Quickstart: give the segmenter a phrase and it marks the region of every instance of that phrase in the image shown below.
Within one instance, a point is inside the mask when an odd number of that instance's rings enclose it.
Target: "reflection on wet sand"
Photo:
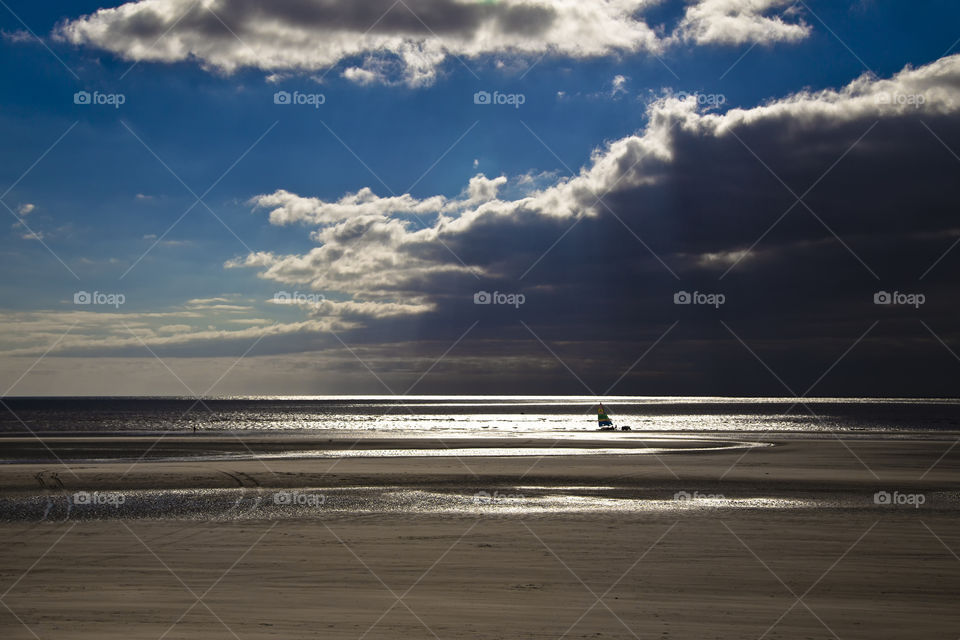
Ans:
[[[207,521],[254,520],[317,520],[352,515],[377,514],[491,516],[534,516],[548,514],[616,514],[714,512],[721,513],[748,510],[847,509],[884,509],[867,493],[849,493],[828,496],[796,495],[729,495],[685,491],[629,491],[613,487],[551,487],[517,486],[470,491],[442,490],[401,487],[359,487],[282,489],[250,488],[183,490],[98,491],[9,497],[0,498],[0,521],[61,521],[127,519],[161,519]],[[925,512],[935,509],[957,509],[956,493],[935,493],[926,497]]]
[[[204,462],[259,459],[442,457],[477,457],[631,455],[656,455],[736,450],[773,446],[769,443],[725,438],[705,438],[686,435],[668,436],[627,435],[615,437],[582,433],[553,437],[505,438],[501,437],[405,438],[339,437],[335,438],[262,436],[258,437],[221,436],[191,437],[158,435],[137,437],[123,436],[47,437],[43,438],[7,437],[1,439],[0,465],[50,462],[92,463],[105,462]]]

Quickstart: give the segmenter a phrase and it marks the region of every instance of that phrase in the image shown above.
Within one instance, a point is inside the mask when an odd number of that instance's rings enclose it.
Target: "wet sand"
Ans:
[[[470,450],[477,450],[485,457],[495,454],[510,455],[565,455],[572,449],[581,449],[586,453],[613,449],[641,453],[651,450],[657,453],[685,450],[739,449],[764,445],[759,442],[729,437],[700,437],[692,435],[664,435],[660,434],[576,432],[548,436],[522,437],[384,437],[365,432],[347,432],[327,437],[292,435],[287,436],[265,435],[173,435],[111,436],[103,434],[91,434],[83,436],[0,436],[0,462],[8,463],[100,461],[150,462],[176,460],[207,460],[221,458],[237,459],[350,457],[366,456],[391,457],[406,455],[477,455]]]
[[[775,447],[647,455],[427,458],[409,456],[208,461],[9,464],[0,466],[0,531],[5,539],[0,555],[0,635],[5,638],[829,638],[956,638],[960,633],[960,557],[960,449],[950,437],[917,441],[862,438],[764,438]],[[76,492],[130,496],[124,504],[63,508]],[[923,503],[876,504],[877,490],[898,497],[923,496]],[[276,493],[326,497],[323,502],[276,503]],[[53,506],[41,521],[33,508],[13,512],[11,505],[45,501]],[[232,509],[210,510],[208,504],[234,500]]]

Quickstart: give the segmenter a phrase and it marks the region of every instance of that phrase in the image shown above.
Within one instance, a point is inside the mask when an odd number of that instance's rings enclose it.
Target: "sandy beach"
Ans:
[[[336,442],[245,442],[254,452],[448,449],[445,456],[282,457],[192,461],[183,457],[234,448],[236,438],[163,438],[139,463],[147,439],[98,437],[96,447],[116,450],[116,460],[83,461],[85,442],[46,442],[65,462],[0,465],[0,529],[3,533],[0,627],[4,638],[904,638],[956,638],[960,631],[956,595],[960,589],[960,501],[960,449],[953,438],[899,439],[780,436],[761,438],[770,447],[703,449],[704,441],[663,438],[656,444],[670,453],[632,455],[642,438],[619,442],[625,453],[612,455],[451,455],[459,450],[484,447],[557,448],[549,439],[443,441],[335,438]],[[35,454],[36,441],[3,439],[8,460]],[[610,442],[586,437],[576,447],[607,447]],[[758,438],[726,436],[728,442],[756,442]]]

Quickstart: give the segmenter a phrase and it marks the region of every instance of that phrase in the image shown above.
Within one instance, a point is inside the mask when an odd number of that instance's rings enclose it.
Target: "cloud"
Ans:
[[[611,83],[610,97],[616,97],[619,95],[629,93],[625,87],[627,80],[625,76],[617,74],[613,79]]]
[[[302,197],[281,189],[271,194],[255,196],[250,202],[255,208],[270,209],[269,219],[272,224],[281,225],[295,223],[324,224],[368,217],[381,217],[390,213],[430,214],[439,212],[447,206],[446,198],[439,196],[425,200],[416,200],[408,194],[391,197],[379,197],[369,188],[365,187],[357,192],[346,195],[336,202],[325,202],[317,198]]]
[[[466,265],[445,260],[436,253],[443,250],[442,227],[446,223],[457,225],[467,211],[495,210],[498,205],[498,191],[508,180],[503,176],[492,178],[479,174],[471,178],[462,195],[454,199],[439,195],[419,200],[408,194],[380,197],[367,187],[334,201],[302,196],[282,190],[252,198],[249,203],[257,209],[269,209],[269,221],[275,225],[304,224],[317,227],[310,238],[321,245],[304,255],[278,255],[271,252],[258,252],[227,262],[228,268],[247,267],[264,268],[261,277],[285,284],[310,286],[314,291],[341,291],[363,304],[374,318],[401,312],[417,314],[430,309],[423,302],[416,282],[445,278],[452,280],[472,272]],[[371,299],[387,299],[392,306],[372,307]],[[438,221],[438,226],[424,226],[425,219]],[[447,251],[446,257],[456,257]]]
[[[243,353],[255,343],[263,353],[288,353],[302,350],[306,342],[318,347],[326,346],[331,332],[345,332],[363,327],[367,322],[426,313],[436,309],[432,303],[409,300],[397,302],[339,300],[320,300],[313,302],[296,299],[289,301],[303,310],[305,317],[293,320],[252,317],[253,313],[262,314],[274,306],[275,300],[269,300],[256,305],[241,305],[242,297],[233,293],[221,296],[193,299],[168,311],[141,312],[111,307],[96,308],[71,306],[67,309],[26,311],[0,311],[0,326],[17,329],[3,332],[0,338],[0,355],[7,357],[35,355],[130,357],[152,353],[173,356],[216,356]],[[70,326],[71,330],[65,336],[63,326]]]
[[[778,42],[793,43],[808,38],[811,28],[798,15],[795,0],[702,0],[688,6],[677,30],[679,38],[702,45],[739,45],[747,43],[770,44]],[[773,12],[784,7],[788,7],[779,14]]]
[[[36,207],[35,204],[30,203],[26,203],[21,205],[17,208],[17,212],[20,216],[24,216],[28,215],[34,211]]]
[[[612,2],[546,2],[531,0],[508,3],[485,3],[450,0],[412,0],[394,5],[390,0],[309,2],[303,0],[263,3],[252,0],[204,0],[197,5],[191,0],[139,0],[66,22],[58,28],[57,35],[71,43],[107,49],[127,59],[169,62],[196,59],[206,66],[228,73],[245,66],[271,71],[313,71],[329,68],[343,61],[360,58],[360,64],[351,65],[343,74],[360,83],[399,77],[413,87],[434,81],[440,64],[450,56],[471,58],[503,52],[532,56],[548,52],[571,57],[589,57],[629,51],[660,50],[655,32],[633,15],[649,3],[641,0],[619,0]]]
[[[276,350],[283,352],[296,351],[295,345],[312,336],[324,335],[331,331],[345,331],[361,326],[345,315],[322,317],[318,314],[304,320],[292,322],[273,322],[237,329],[221,329],[209,323],[212,316],[205,312],[180,311],[145,313],[118,311],[63,311],[0,312],[0,326],[17,327],[17,333],[6,332],[0,343],[0,352],[5,358],[46,353],[64,356],[107,356],[116,357],[149,355],[148,348],[158,355],[193,356],[199,353],[216,356],[242,353],[256,342],[273,343]],[[192,320],[194,324],[184,322],[170,323],[174,319]],[[63,329],[65,322],[72,330],[64,336]]]
[[[180,334],[189,332],[193,330],[193,326],[186,324],[174,324],[170,325],[162,325],[157,328],[157,333],[168,334]]]
[[[261,69],[275,82],[288,73],[310,73],[343,65],[342,76],[358,84],[401,83],[414,87],[434,83],[444,62],[454,57],[466,62],[494,58],[500,67],[509,67],[502,58],[535,60],[548,54],[572,60],[636,53],[662,54],[665,48],[683,41],[674,36],[661,37],[643,20],[642,12],[657,0],[516,0],[512,2],[473,2],[465,0],[370,0],[358,3],[353,0],[285,0],[266,3],[253,0],[137,0],[64,22],[53,32],[55,37],[77,45],[101,48],[128,60],[163,62],[198,61],[203,67],[229,74],[243,67]],[[746,4],[732,0],[704,0],[688,9],[682,27],[688,43],[733,44],[744,42],[796,42],[810,31],[805,24],[785,22],[782,15],[768,15],[785,3],[775,0],[754,0]]]
[[[508,181],[505,176],[489,179],[484,174],[479,174],[470,179],[467,189],[469,196],[467,203],[472,204],[476,204],[496,199],[499,189]]]
[[[349,317],[357,319],[363,319],[374,318],[378,319],[424,313],[435,310],[436,305],[425,303],[406,303],[365,301],[361,302],[351,301],[340,301],[324,300],[312,307],[313,315],[320,317]]]
[[[349,67],[343,71],[343,77],[356,83],[362,86],[386,82],[386,75],[380,71],[375,71],[370,69],[355,67]]]
[[[18,30],[12,31],[0,30],[0,36],[3,40],[14,43],[19,43],[40,42],[32,34],[25,30]]]
[[[563,307],[564,301],[596,298],[598,281],[609,303],[672,319],[675,308],[668,301],[680,282],[708,278],[716,288],[719,276],[732,266],[741,278],[760,278],[767,286],[796,280],[795,265],[802,262],[823,281],[835,270],[849,269],[875,283],[859,261],[893,269],[889,256],[872,253],[892,241],[908,243],[919,274],[925,252],[947,247],[957,232],[951,208],[955,168],[942,163],[943,150],[917,118],[953,142],[959,133],[954,123],[960,107],[960,56],[952,56],[881,79],[867,74],[840,88],[798,92],[751,108],[708,110],[694,96],[661,98],[650,106],[644,130],[597,148],[575,176],[472,177],[458,197],[377,196],[367,187],[332,201],[280,191],[252,198],[254,208],[267,208],[272,225],[306,224],[317,246],[300,255],[258,251],[228,262],[228,268],[253,268],[261,279],[304,286],[371,307],[355,309],[358,323],[375,327],[377,319],[419,315],[447,327],[478,289],[509,291],[524,287],[530,300],[541,299],[537,319],[567,325],[567,336],[597,326],[588,309]],[[795,213],[751,248],[754,242],[792,205]],[[816,187],[805,201],[816,213],[816,219],[794,198],[812,184]],[[834,300],[830,304],[846,305],[853,295],[846,290]],[[391,313],[373,313],[376,305],[388,305]],[[645,282],[643,293],[635,291],[637,280]]]
[[[960,149],[960,56],[951,56],[883,78],[865,75],[837,88],[801,91],[749,107],[707,110],[693,95],[683,99],[667,94],[650,105],[643,129],[597,147],[572,176],[533,172],[518,176],[465,175],[460,193],[380,195],[358,183],[347,193],[295,193],[281,188],[252,197],[250,204],[282,232],[312,240],[314,246],[291,252],[287,243],[263,246],[228,263],[286,289],[302,286],[326,296],[315,304],[280,307],[231,295],[192,301],[182,309],[204,317],[149,319],[110,313],[87,315],[54,354],[142,354],[144,346],[123,331],[122,320],[160,354],[237,355],[259,338],[258,353],[298,353],[340,347],[327,332],[335,331],[363,356],[383,357],[383,365],[401,367],[423,335],[439,342],[435,358],[479,318],[481,323],[442,363],[471,373],[514,357],[517,375],[529,380],[553,365],[574,387],[538,387],[563,393],[583,390],[517,319],[522,320],[596,391],[611,385],[610,369],[625,370],[678,318],[677,330],[636,368],[643,392],[675,392],[657,377],[662,373],[688,384],[680,392],[784,393],[757,362],[717,321],[721,317],[776,371],[800,391],[816,379],[878,318],[882,322],[825,381],[834,392],[903,392],[894,383],[907,377],[934,383],[923,390],[946,390],[954,362],[938,343],[933,351],[914,350],[918,339],[932,340],[910,309],[874,306],[871,295],[878,289],[908,291],[921,287],[928,300],[923,319],[938,333],[956,323],[956,252],[947,255],[923,282],[917,278],[960,237],[954,204],[960,197],[956,160],[943,146]],[[23,318],[3,317],[6,352],[37,355],[56,340],[75,315],[53,314],[22,331]],[[206,308],[248,306],[257,318],[288,315],[275,326],[232,324],[229,331],[209,330]],[[674,291],[723,291],[729,304],[717,313],[672,304]],[[524,292],[528,302],[521,308],[473,305],[474,291]],[[180,333],[163,333],[158,327],[180,324],[201,327]],[[224,309],[222,315],[253,323],[255,319]],[[942,350],[943,369],[926,364]],[[907,352],[924,355],[912,369]],[[878,382],[878,386],[853,388],[855,381]]]
[[[239,294],[227,294],[215,297],[190,299],[184,305],[189,309],[195,309],[205,311],[215,311],[238,312],[248,311],[254,307],[248,304],[239,304],[245,302]]]

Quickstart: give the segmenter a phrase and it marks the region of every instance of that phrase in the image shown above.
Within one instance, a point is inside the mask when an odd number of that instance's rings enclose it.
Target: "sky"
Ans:
[[[915,3],[862,0],[368,0],[170,0],[31,2],[0,1],[0,204],[0,255],[0,391],[5,395],[171,395],[514,394],[818,396],[957,396],[960,367],[960,281],[960,4],[944,0]]]

